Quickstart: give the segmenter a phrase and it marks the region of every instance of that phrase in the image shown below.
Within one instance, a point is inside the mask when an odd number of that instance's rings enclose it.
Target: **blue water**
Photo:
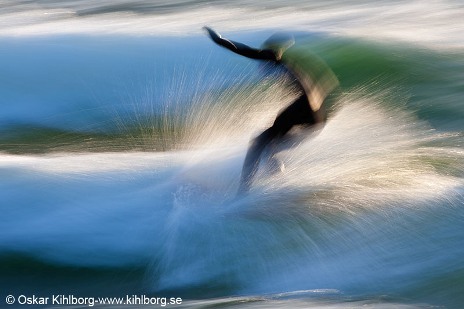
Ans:
[[[0,72],[0,283],[3,305],[5,296],[67,294],[86,296],[121,296],[136,294],[183,297],[184,307],[305,308],[461,308],[464,304],[464,236],[463,231],[464,121],[464,40],[460,32],[462,3],[440,0],[427,8],[417,2],[312,3],[272,1],[266,8],[252,2],[206,4],[198,1],[117,3],[0,1]],[[296,146],[281,150],[276,157],[286,166],[283,172],[271,173],[263,166],[249,195],[235,200],[242,162],[250,139],[271,124],[277,113],[297,96],[284,79],[263,78],[258,63],[231,54],[213,44],[200,29],[208,23],[233,39],[258,47],[275,29],[287,29],[331,67],[340,82],[340,94],[328,105],[329,117],[326,126],[318,132],[293,132]]]

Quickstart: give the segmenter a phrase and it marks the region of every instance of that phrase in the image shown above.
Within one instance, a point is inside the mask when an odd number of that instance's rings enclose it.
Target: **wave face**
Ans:
[[[240,1],[240,7],[224,2],[209,4],[198,1],[156,2],[28,1],[2,1],[0,36],[0,224],[0,287],[7,294],[64,294],[108,296],[130,294],[170,295],[186,299],[184,307],[215,307],[322,308],[420,308],[434,306],[461,308],[463,301],[464,212],[463,86],[464,57],[462,36],[456,34],[463,8],[458,2],[436,2],[430,7],[412,3],[388,2],[357,4],[333,1],[309,4],[272,1],[264,10],[251,1]],[[328,104],[329,121],[316,132],[294,129],[275,156],[286,168],[281,172],[274,172],[264,160],[250,194],[235,199],[242,164],[249,140],[271,124],[277,113],[298,95],[285,78],[264,78],[258,63],[229,54],[198,33],[204,22],[216,26],[233,39],[257,46],[278,27],[293,30],[298,42],[306,41],[311,51],[328,63],[340,81],[340,94]]]

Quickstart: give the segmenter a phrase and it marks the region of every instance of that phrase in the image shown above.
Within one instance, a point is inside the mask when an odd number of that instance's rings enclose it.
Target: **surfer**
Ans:
[[[327,118],[322,105],[325,99],[338,84],[337,80],[330,70],[321,60],[313,61],[305,59],[304,55],[294,47],[295,41],[292,35],[281,33],[274,34],[265,41],[260,49],[253,48],[241,43],[223,38],[220,34],[209,27],[204,27],[212,40],[217,44],[235,53],[248,58],[264,61],[276,67],[284,68],[288,73],[301,93],[295,101],[279,113],[271,127],[252,140],[248,149],[242,169],[239,188],[239,192],[245,192],[249,190],[259,166],[260,157],[263,151],[270,143],[283,137],[294,125],[303,125],[312,127],[318,124],[323,124]],[[309,61],[313,68],[308,71],[306,67]],[[318,63],[314,67],[314,61]]]

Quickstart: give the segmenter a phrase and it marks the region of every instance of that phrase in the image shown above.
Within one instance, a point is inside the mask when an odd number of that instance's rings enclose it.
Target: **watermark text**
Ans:
[[[70,295],[59,294],[57,295],[44,296],[32,295],[8,295],[5,300],[6,304],[11,305],[15,304],[24,305],[79,305],[92,307],[96,305],[150,305],[163,307],[182,304],[182,298],[178,297],[155,297],[143,295],[127,295],[123,297],[81,297]]]

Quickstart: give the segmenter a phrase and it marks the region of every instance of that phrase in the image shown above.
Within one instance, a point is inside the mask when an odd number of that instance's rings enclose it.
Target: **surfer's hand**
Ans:
[[[202,28],[208,33],[212,40],[216,42],[220,40],[222,38],[220,34],[215,31],[212,28],[205,26]]]

